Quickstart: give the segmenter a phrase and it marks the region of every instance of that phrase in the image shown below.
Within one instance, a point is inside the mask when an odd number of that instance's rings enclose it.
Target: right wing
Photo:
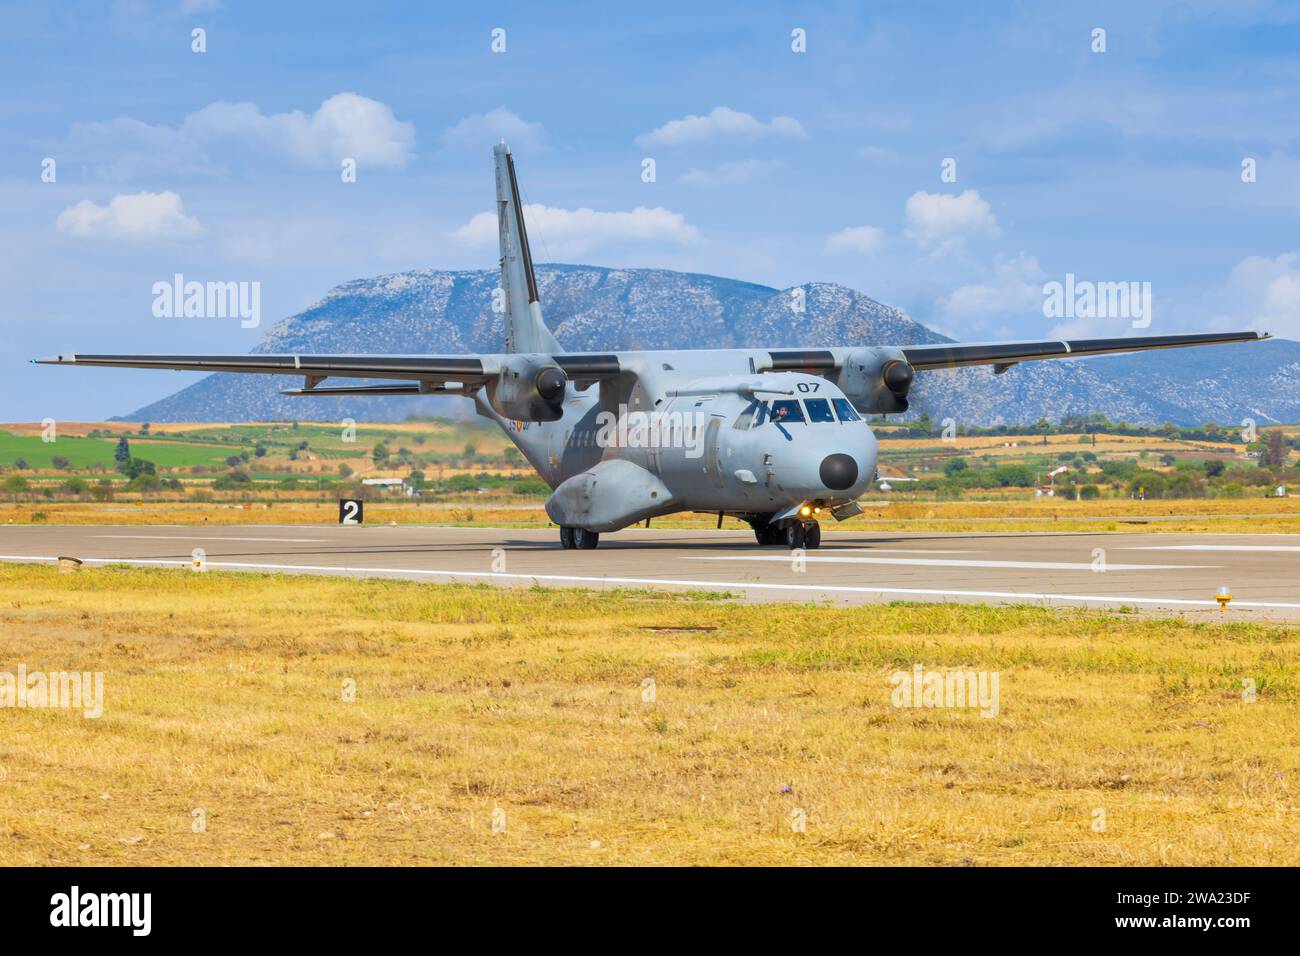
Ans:
[[[1268,334],[1252,331],[1179,334],[1159,336],[1145,336],[968,344],[939,344],[901,347],[909,364],[916,370],[926,370],[977,365],[993,365],[1002,370],[1021,361],[1069,358],[1149,350],[1255,341],[1268,338]]]

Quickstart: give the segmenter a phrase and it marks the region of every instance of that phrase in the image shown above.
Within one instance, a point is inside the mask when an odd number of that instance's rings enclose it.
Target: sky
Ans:
[[[7,0],[0,20],[0,421],[96,420],[127,413],[196,379],[185,373],[32,367],[29,358],[66,352],[249,352],[272,324],[309,306],[342,281],[405,270],[495,268],[491,145],[503,138],[512,144],[536,260],[702,272],[785,288],[809,282],[842,282],[960,341],[1257,328],[1300,339],[1300,4],[1260,2],[922,3],[266,3],[208,0],[33,3]],[[199,283],[257,283],[259,319],[165,315],[156,288],[177,275]],[[1149,283],[1149,315],[1062,315],[1046,305],[1049,287],[1073,283]]]

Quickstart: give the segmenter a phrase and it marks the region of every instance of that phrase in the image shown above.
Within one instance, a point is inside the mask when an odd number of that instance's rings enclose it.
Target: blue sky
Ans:
[[[222,0],[14,3],[0,11],[0,288],[0,420],[97,419],[127,412],[194,379],[192,375],[33,368],[26,359],[62,351],[248,352],[269,326],[350,279],[415,268],[486,268],[495,265],[495,234],[477,217],[492,210],[491,143],[504,135],[515,150],[537,260],[694,270],[784,287],[817,280],[847,284],[961,340],[1128,333],[1126,319],[1046,319],[1042,286],[1072,273],[1082,280],[1151,282],[1154,317],[1148,333],[1255,326],[1300,339],[1300,3],[804,4],[271,4]],[[261,283],[261,327],[244,329],[236,319],[155,318],[152,286],[178,273],[190,280]],[[341,182],[342,158],[357,160],[357,182]],[[191,52],[193,28],[206,30],[206,53]],[[1255,159],[1257,182],[1242,182],[1242,159]],[[505,53],[491,51],[493,29],[505,30]],[[791,50],[794,29],[806,31],[806,53]],[[1092,52],[1094,28],[1105,29],[1106,52]],[[944,159],[956,160],[956,182],[940,177]],[[44,159],[55,159],[55,182],[42,181]],[[655,182],[642,181],[644,159],[655,160]]]

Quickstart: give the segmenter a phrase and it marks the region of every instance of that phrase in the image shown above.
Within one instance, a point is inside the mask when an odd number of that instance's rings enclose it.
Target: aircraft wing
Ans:
[[[304,388],[285,391],[285,395],[406,394],[437,392],[470,393],[496,376],[521,354],[423,355],[311,355],[307,354],[183,355],[84,354],[72,353],[32,361],[43,364],[304,376]],[[1240,331],[1234,332],[1060,340],[906,346],[896,350],[915,371],[978,365],[993,365],[999,373],[1023,361],[1071,358],[1135,351],[1267,340],[1268,333]],[[759,370],[824,373],[840,368],[849,350],[740,350],[736,353],[759,358]],[[627,372],[618,354],[548,354],[544,359],[559,366],[577,387],[619,377]],[[321,381],[333,377],[384,380],[401,384],[321,387]]]
[[[994,365],[1001,371],[1022,361],[1069,358],[1148,350],[1233,343],[1262,340],[1271,337],[1266,333],[1251,331],[1204,333],[1063,340],[1049,340],[969,344],[939,344],[901,347],[908,363],[917,371],[978,365]]]
[[[268,354],[232,355],[152,355],[71,353],[32,361],[38,364],[304,376],[305,387],[285,391],[285,395],[396,394],[447,391],[474,391],[499,373],[503,363],[519,356],[490,354],[433,356]],[[550,357],[578,385],[617,376],[621,370],[616,356],[581,354]],[[404,384],[321,387],[320,382],[331,377],[387,380]]]

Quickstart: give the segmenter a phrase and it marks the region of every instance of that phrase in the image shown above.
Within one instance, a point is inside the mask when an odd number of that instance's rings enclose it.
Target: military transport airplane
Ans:
[[[595,548],[600,535],[658,516],[687,511],[732,515],[751,524],[759,543],[815,548],[820,544],[820,516],[843,520],[861,512],[855,500],[877,481],[877,441],[863,416],[905,412],[915,372],[987,364],[1002,372],[1023,361],[1259,340],[1269,336],[1251,331],[1156,336],[908,346],[854,345],[820,349],[756,348],[576,353],[565,351],[544,324],[511,152],[504,142],[494,148],[502,283],[493,304],[504,313],[505,351],[495,355],[316,355],[300,354],[203,355],[66,354],[35,361],[45,364],[144,368],[302,376],[304,386],[284,393],[299,396],[456,394],[472,398],[479,413],[499,424],[553,490],[545,506],[565,548]],[[329,378],[373,379],[383,384],[322,385]]]

